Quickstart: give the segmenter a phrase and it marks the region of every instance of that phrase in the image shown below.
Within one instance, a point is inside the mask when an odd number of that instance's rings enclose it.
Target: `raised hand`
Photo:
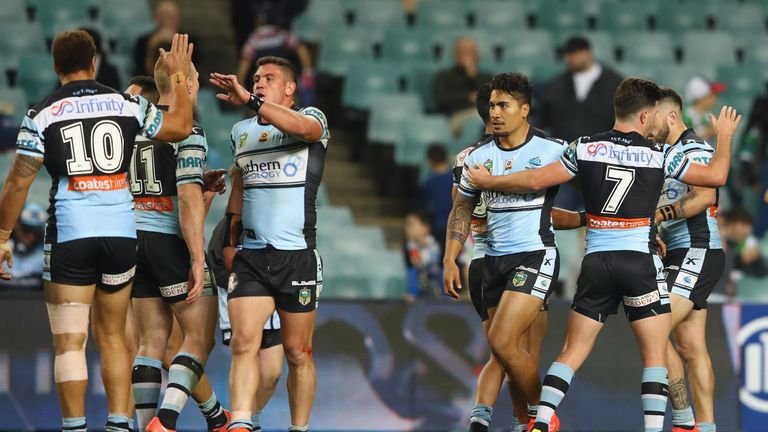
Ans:
[[[737,113],[736,108],[728,106],[723,106],[718,117],[716,118],[710,113],[709,117],[715,132],[718,136],[722,134],[726,136],[733,136],[742,119],[742,115]]]
[[[160,54],[161,64],[166,73],[170,76],[179,72],[183,73],[185,76],[189,76],[192,62],[193,44],[189,43],[189,36],[186,34],[177,34],[173,36],[171,51],[166,51],[160,47]]]
[[[228,75],[217,73],[211,73],[208,81],[226,93],[220,93],[215,96],[219,99],[226,101],[236,106],[245,105],[250,99],[251,93],[241,85],[235,75]]]

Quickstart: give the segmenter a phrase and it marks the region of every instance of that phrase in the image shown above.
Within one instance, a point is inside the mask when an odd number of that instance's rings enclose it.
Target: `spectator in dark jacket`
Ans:
[[[441,246],[441,255],[444,248],[448,216],[452,208],[453,174],[451,170],[446,148],[439,144],[431,144],[427,150],[427,157],[430,173],[422,186],[418,206],[420,211],[431,216],[431,224],[432,234]]]
[[[612,69],[595,61],[589,41],[581,36],[568,39],[564,47],[564,58],[567,70],[544,85],[538,97],[534,122],[540,127],[548,130],[552,136],[563,139],[569,142],[583,136],[610,129],[614,122],[613,98],[615,90],[623,78]],[[573,210],[579,209],[583,206],[581,196],[570,185],[563,185],[555,202],[556,206]]]

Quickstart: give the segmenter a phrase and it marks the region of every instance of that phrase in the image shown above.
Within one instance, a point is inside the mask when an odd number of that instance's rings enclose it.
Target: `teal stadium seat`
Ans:
[[[311,0],[303,13],[292,21],[291,30],[299,39],[310,42],[320,42],[327,29],[340,26],[344,24],[344,15],[341,0]]]
[[[5,112],[12,116],[20,124],[29,106],[26,95],[22,89],[18,88],[14,88],[0,87],[0,112]]]
[[[579,32],[587,29],[587,17],[584,10],[584,6],[581,2],[570,0],[547,0],[542,2],[541,8],[536,16],[536,28],[554,31],[567,31]]]
[[[602,30],[612,31],[620,34],[629,31],[644,31],[648,30],[651,17],[657,12],[657,3],[650,1],[644,2],[607,2],[601,9],[598,19],[598,28]]]
[[[616,65],[617,70],[626,77],[634,77],[657,81],[658,77],[657,65],[651,65],[643,63],[632,63],[624,62]],[[663,83],[659,82],[659,84],[666,85]]]
[[[352,13],[354,28],[367,31],[374,29],[380,29],[403,28],[406,24],[405,14],[402,7],[402,3],[397,0],[348,0],[345,4],[345,9]]]
[[[375,103],[371,108],[367,132],[367,137],[369,141],[383,143],[395,143],[398,139],[400,135],[399,128],[403,121],[412,117],[421,116],[423,112],[423,105],[421,100],[417,94],[413,93],[403,93],[401,94],[379,94],[374,96]]]
[[[451,158],[467,147],[476,143],[485,130],[485,126],[482,120],[479,116],[471,116],[466,118],[462,123],[460,135],[455,145],[449,148],[449,154]]]
[[[658,65],[655,67],[656,75],[656,82],[661,85],[670,87],[677,91],[683,98],[685,94],[685,89],[688,82],[693,76],[700,75],[710,78],[715,76],[716,65],[712,64],[704,65],[686,64],[680,65]]]
[[[17,77],[17,85],[25,91],[28,98],[33,104],[41,103],[44,98],[48,96],[58,87],[59,83],[58,77],[53,67],[53,62],[50,54],[26,54],[20,59]]]
[[[383,59],[394,62],[408,62],[431,61],[435,58],[431,43],[432,33],[426,30],[411,30],[405,31],[396,29],[387,32],[383,41],[382,54]]]
[[[675,61],[675,54],[674,45],[670,36],[666,33],[654,32],[627,32],[629,33],[617,35],[617,44],[623,53],[622,62],[641,63],[653,65],[660,64],[673,64]]]
[[[682,39],[683,57],[684,63],[700,65],[736,64],[736,46],[733,38],[730,34],[721,32],[687,32]]]
[[[377,93],[395,93],[398,91],[400,70],[393,64],[387,63],[359,63],[351,66],[349,72],[344,81],[342,97],[343,106],[363,110],[369,109],[373,101],[371,96]]]
[[[323,253],[324,268],[322,297],[328,299],[341,299],[345,300],[360,299],[368,299],[373,298],[370,279],[366,276],[354,275],[337,275],[332,269],[333,257],[329,260],[328,256],[335,256],[327,253]]]
[[[565,72],[565,69],[563,65],[558,63],[540,63],[533,66],[530,77],[534,84],[542,84],[547,82],[551,79],[557,75]]]
[[[483,30],[502,31],[506,31],[518,28],[525,28],[527,25],[527,16],[528,14],[522,1],[517,0],[513,1],[495,0],[479,0],[467,2],[467,9],[470,15],[474,17],[474,27]]]
[[[528,31],[510,32],[506,35],[509,41],[503,48],[502,61],[507,62],[518,61],[522,62],[541,63],[555,60],[555,51],[552,39],[549,32],[540,31]]]
[[[434,79],[437,73],[444,68],[440,65],[432,62],[419,62],[410,66],[410,73],[407,79],[407,89],[418,94],[421,98],[425,108],[428,111],[432,110],[434,106],[433,89]]]
[[[416,26],[422,28],[430,28],[459,29],[467,27],[467,11],[464,2],[456,0],[422,0],[417,7],[416,14]]]
[[[711,8],[704,7],[699,1],[694,5],[677,1],[671,1],[667,2],[663,2],[663,7],[660,7],[659,12],[656,16],[656,30],[676,34],[687,31],[701,31],[706,29],[709,17],[713,14]]]
[[[754,96],[760,94],[765,90],[766,76],[763,66],[757,65],[723,65],[718,68],[717,73],[717,80],[726,83],[728,87],[726,91],[727,95],[742,96]]]
[[[744,59],[746,63],[753,64],[768,65],[768,36],[764,35],[756,35],[752,37],[743,39],[744,43],[743,45],[744,55]]]
[[[0,55],[10,64],[14,67],[18,67],[19,58],[24,54],[41,53],[46,53],[47,50],[45,41],[42,31],[37,23],[15,22],[1,23],[3,34],[0,38]]]
[[[766,14],[764,8],[758,4],[725,4],[720,7],[715,19],[717,30],[732,34],[739,34],[747,36],[755,34],[763,34],[767,31],[766,24]]]
[[[750,302],[756,302],[763,303],[768,302],[768,278],[761,278],[745,277],[736,284],[736,298],[741,301]]]
[[[0,9],[0,23],[4,23],[17,22],[19,23],[28,21],[25,0],[4,0],[2,6]]]
[[[60,1],[43,1],[37,9],[36,14],[36,21],[39,22],[45,37],[52,40],[57,32],[67,29],[76,28],[75,23],[84,24],[91,21],[87,5],[79,4],[74,4],[70,1],[58,2]]]
[[[326,206],[318,208],[317,219],[318,230],[323,230],[333,226],[348,226],[354,224],[351,209],[345,206]]]
[[[342,76],[346,75],[351,64],[365,60],[370,60],[373,56],[373,44],[368,33],[361,30],[339,29],[332,29],[327,32],[323,39],[323,44],[320,49],[318,64],[318,70],[333,76]]]
[[[207,87],[201,87],[198,93],[196,111],[200,118],[220,117],[221,113],[218,100],[216,97],[217,90]]]
[[[421,164],[425,159],[425,153],[428,146],[432,144],[442,144],[448,146],[452,143],[453,139],[449,123],[446,117],[441,115],[429,115],[421,117],[413,117],[406,120],[401,126],[401,138],[397,144],[396,151],[396,161],[411,164]]]

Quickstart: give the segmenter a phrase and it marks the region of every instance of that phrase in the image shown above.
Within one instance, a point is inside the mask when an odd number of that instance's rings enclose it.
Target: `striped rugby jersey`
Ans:
[[[485,257],[487,249],[487,208],[485,194],[481,193],[479,201],[474,210],[472,216],[472,228],[471,232],[474,246],[473,249],[472,260]],[[484,134],[475,144],[463,150],[456,156],[452,165],[453,166],[454,186],[458,188],[460,184],[466,157],[478,147],[486,144],[492,141],[495,136],[492,134]]]

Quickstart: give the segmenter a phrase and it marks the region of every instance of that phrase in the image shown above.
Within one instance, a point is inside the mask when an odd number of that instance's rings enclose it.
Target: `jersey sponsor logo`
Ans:
[[[238,148],[242,148],[246,143],[247,142],[248,134],[249,133],[245,132],[238,137],[238,141],[237,144]]]
[[[50,110],[52,116],[57,117],[68,114],[99,113],[109,113],[118,115],[122,115],[125,107],[125,100],[122,98],[115,98],[105,99],[92,97],[87,99],[71,98],[65,99],[51,105]]]
[[[68,190],[78,192],[112,191],[127,188],[128,184],[126,178],[126,173],[119,173],[121,174],[97,176],[86,176],[70,177]]]
[[[543,165],[541,159],[538,157],[534,157],[527,162],[529,166],[525,168],[528,169],[534,169],[542,166]]]
[[[273,185],[303,183],[306,178],[306,157],[308,150],[306,147],[298,151],[294,150],[282,152],[268,153],[237,157],[237,163],[242,171],[245,186],[255,186],[267,184]]]
[[[626,306],[633,307],[641,307],[649,305],[654,303],[660,301],[660,294],[658,291],[655,291],[639,296],[632,297],[626,296],[623,297],[623,302]]]
[[[497,210],[521,208],[532,207],[536,208],[544,204],[545,198],[545,192],[508,193],[493,191],[487,191],[482,194],[487,194],[487,198],[488,202],[487,207],[492,211]]]
[[[514,287],[522,287],[525,283],[527,279],[527,274],[523,271],[519,271],[514,275],[512,283]]]
[[[269,132],[264,131],[260,136],[258,140],[260,142],[266,142],[269,138]]]
[[[587,228],[596,229],[631,229],[650,226],[650,218],[636,218],[632,219],[603,217],[587,214]]]
[[[313,280],[311,281],[307,281],[301,280],[303,281],[293,281],[291,282],[292,286],[314,286],[318,283],[317,282]]]
[[[134,198],[134,210],[139,211],[148,211],[169,212],[174,210],[173,202],[171,197],[142,197],[140,198]]]
[[[118,274],[102,274],[101,280],[102,284],[107,285],[111,285],[113,286],[122,284],[127,282],[133,278],[135,274],[136,268],[135,266],[125,272]]]
[[[298,295],[298,300],[301,305],[304,306],[308,305],[311,301],[311,290],[308,288],[303,288],[299,290]]]
[[[639,147],[618,145],[610,142],[594,142],[592,143],[580,144],[578,148],[578,157],[582,160],[617,164],[626,166],[643,167],[661,167],[662,156],[661,153],[646,147]]]
[[[547,291],[550,289],[551,285],[551,279],[545,276],[541,275],[539,275],[536,280],[534,284],[534,287],[542,290]]]
[[[200,157],[189,156],[185,158],[177,158],[177,164],[176,169],[192,168],[203,168],[203,159]]]
[[[685,157],[684,153],[680,151],[678,151],[669,163],[667,167],[667,171],[669,174],[674,173],[675,173]]]
[[[185,294],[188,292],[188,282],[181,282],[176,284],[168,286],[160,287],[159,286],[159,290],[162,296],[166,298],[169,298]]]
[[[675,285],[678,285],[692,289],[693,289],[698,280],[698,276],[686,274],[681,272],[677,276],[675,281]]]
[[[505,170],[509,170],[512,169],[513,163],[514,162],[510,159],[507,159],[505,162]]]

